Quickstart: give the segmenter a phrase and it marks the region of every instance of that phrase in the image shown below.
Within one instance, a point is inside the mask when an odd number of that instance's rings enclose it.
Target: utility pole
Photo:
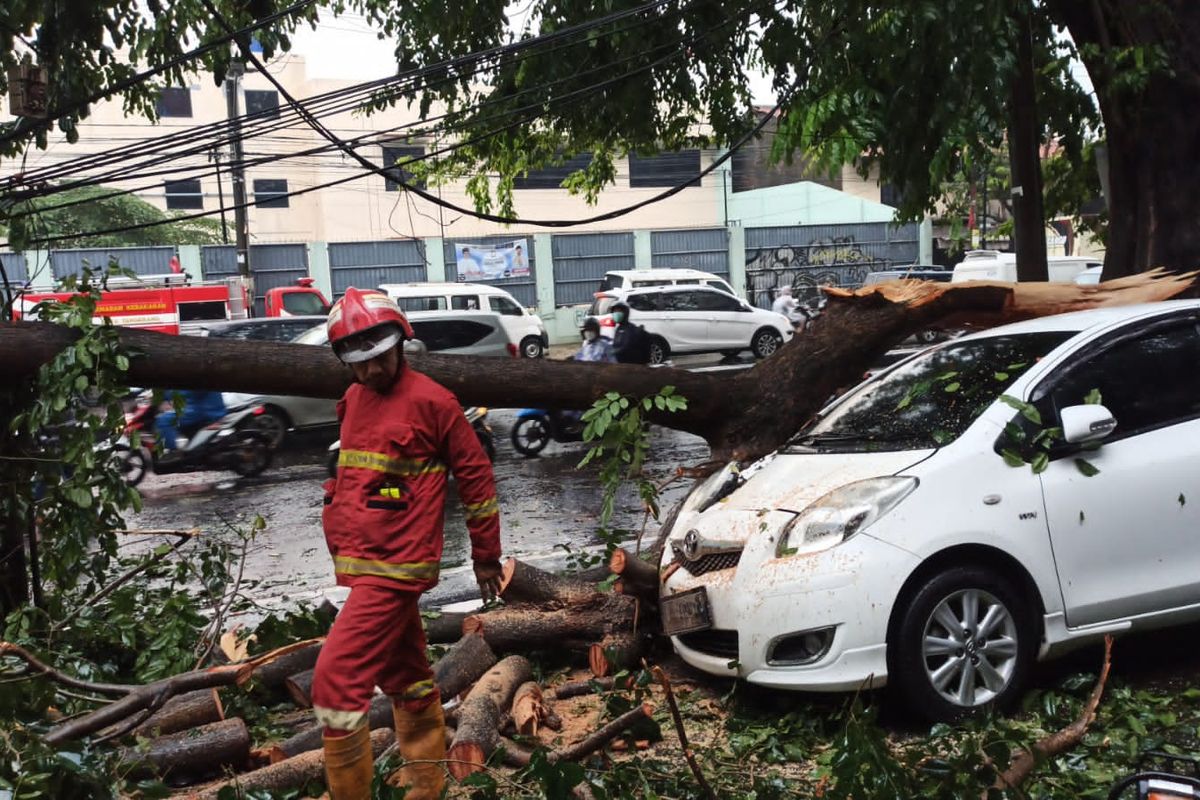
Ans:
[[[221,172],[221,154],[218,149],[214,149],[210,155],[215,165],[215,174],[217,185],[223,243],[227,245],[229,241],[228,227],[223,187],[223,180]]]
[[[1017,279],[1021,281],[1047,281],[1048,275],[1043,198],[1043,181],[1040,159],[1040,128],[1037,112],[1034,56],[1032,42],[1032,1],[1021,0],[1016,11],[1017,33],[1016,69],[1010,88],[1010,110],[1009,145],[1012,170],[1012,193]]]
[[[231,151],[231,161],[230,168],[234,208],[235,236],[238,272],[241,277],[248,279],[252,277],[248,241],[248,221],[244,165],[244,154],[242,145],[239,103],[238,97],[244,66],[240,59],[231,60],[225,82],[227,113],[230,123]]]

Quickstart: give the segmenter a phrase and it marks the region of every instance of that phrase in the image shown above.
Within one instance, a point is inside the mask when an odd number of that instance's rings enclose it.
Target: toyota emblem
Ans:
[[[700,536],[696,530],[692,529],[686,533],[683,542],[683,551],[686,558],[690,561],[696,560],[700,546]]]

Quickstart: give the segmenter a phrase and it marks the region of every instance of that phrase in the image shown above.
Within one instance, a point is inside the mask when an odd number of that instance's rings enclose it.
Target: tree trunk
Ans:
[[[166,735],[195,728],[204,725],[224,720],[225,714],[217,688],[199,690],[176,696],[165,703],[162,709],[132,731],[133,735],[144,738]]]
[[[284,681],[284,686],[294,705],[302,709],[308,709],[312,707],[311,692],[315,672],[312,668],[287,677]]]
[[[623,593],[640,598],[657,598],[659,583],[658,571],[655,565],[637,556],[622,548],[617,548],[610,557],[609,568],[615,574],[619,575]]]
[[[461,706],[454,740],[447,752],[448,769],[454,777],[460,780],[470,774],[482,770],[487,759],[500,743],[499,727],[502,715],[508,711],[517,688],[532,678],[531,664],[522,656],[509,656],[501,661],[480,679]]]
[[[544,603],[551,602],[567,604],[584,600],[597,593],[596,584],[575,577],[558,575],[544,571],[520,561],[510,558],[503,565],[500,596],[508,603]]]
[[[1132,0],[1080,2],[1060,0],[1051,6],[1055,21],[1067,26],[1088,70],[1104,118],[1109,162],[1109,226],[1103,279],[1107,281],[1162,265],[1170,269],[1193,269],[1200,265],[1200,208],[1193,199],[1194,187],[1200,183],[1200,114],[1200,61],[1194,53],[1200,34],[1200,5],[1190,0],[1165,0],[1155,3]],[[1141,47],[1164,55],[1167,63],[1150,69],[1143,83],[1134,83],[1112,66],[1119,49]]]
[[[427,644],[445,644],[457,642],[460,638],[462,633],[462,622],[469,614],[456,612],[439,612],[436,617],[423,617],[422,621],[425,631]]]
[[[1111,288],[973,282],[962,284],[912,282],[880,284],[855,291],[828,289],[826,309],[813,325],[770,358],[734,376],[641,366],[519,359],[506,362],[499,371],[495,359],[427,354],[411,357],[413,366],[456,393],[460,403],[499,407],[585,408],[609,390],[641,398],[671,384],[689,402],[686,411],[650,413],[650,421],[706,438],[716,460],[750,459],[774,450],[822,407],[835,391],[858,384],[865,370],[898,341],[933,324],[986,326],[1073,310],[1167,299],[1190,288],[1191,279],[1171,281],[1146,275],[1143,282]],[[143,354],[133,359],[127,376],[133,385],[337,398],[348,385],[350,373],[327,349],[290,344],[174,336],[133,329],[121,329],[120,342]],[[50,359],[76,336],[68,329],[48,323],[0,323],[0,360],[19,378]]]
[[[590,646],[588,656],[589,669],[596,678],[606,677],[622,670],[629,669],[636,666],[642,654],[642,641],[636,633],[622,633],[606,637],[601,641]]]
[[[1043,178],[1041,168],[1041,125],[1037,114],[1035,76],[1032,36],[1032,0],[1020,0],[1014,13],[1016,25],[1016,54],[1017,66],[1010,85],[1010,108],[1009,147],[1012,172],[1013,214],[1018,281],[1047,281],[1048,277],[1043,194]]]
[[[289,677],[305,671],[311,670],[315,665],[322,646],[322,642],[315,642],[305,647],[287,654],[255,671],[255,680],[261,686],[268,689],[282,688]]]
[[[229,780],[186,795],[187,800],[217,800],[219,793],[227,787],[236,787],[235,796],[240,797],[253,790],[268,792],[282,792],[303,787],[310,783],[323,780],[325,759],[324,752],[319,742],[316,749],[233,778]],[[391,726],[372,731],[370,738],[373,757],[377,758],[395,740]]]
[[[3,500],[3,514],[0,518],[0,620],[29,602],[29,579],[26,560],[25,533],[29,529],[31,509],[30,483],[27,466],[19,459],[23,455],[16,436],[5,423],[0,433],[0,484]],[[20,409],[21,404],[28,401],[25,382],[16,382],[0,395],[0,419],[11,420]]]
[[[636,603],[632,598],[621,595],[596,593],[587,601],[560,608],[541,609],[522,605],[501,608],[469,617],[464,623],[464,633],[480,633],[494,651],[505,652],[526,652],[539,649],[554,648],[561,651],[570,642],[592,642],[601,640],[610,633],[633,630]]]
[[[128,748],[121,751],[120,761],[129,767],[134,776],[153,772],[160,776],[185,774],[191,776],[209,775],[226,768],[236,768],[245,764],[250,754],[250,737],[244,721],[239,718],[232,718],[193,729],[179,732],[150,741],[146,748]]]

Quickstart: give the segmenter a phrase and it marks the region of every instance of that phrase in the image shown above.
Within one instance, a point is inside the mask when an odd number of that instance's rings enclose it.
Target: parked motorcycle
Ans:
[[[524,409],[518,412],[517,421],[511,430],[511,439],[514,449],[526,457],[536,457],[551,440],[561,443],[582,441],[583,424],[571,413],[558,410],[532,409]]]
[[[494,462],[496,453],[492,429],[487,421],[488,409],[484,407],[469,407],[464,409],[464,414],[470,423],[490,462]],[[330,477],[335,477],[340,453],[340,439],[330,445],[327,450],[326,465]]]
[[[258,475],[271,465],[272,451],[267,436],[245,423],[264,412],[263,406],[252,405],[232,410],[219,420],[197,428],[180,428],[180,434],[187,440],[177,449],[160,454],[154,421],[159,412],[159,406],[148,394],[140,397],[135,409],[126,414],[125,438],[115,446],[115,455],[123,478],[129,486],[137,486],[151,468],[157,474],[169,474],[228,468],[243,477]]]

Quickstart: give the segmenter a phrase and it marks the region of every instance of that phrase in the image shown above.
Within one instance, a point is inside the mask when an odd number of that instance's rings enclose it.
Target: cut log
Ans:
[[[445,644],[457,642],[462,635],[462,622],[469,614],[457,612],[439,612],[437,617],[422,617],[427,644]]]
[[[191,776],[209,775],[224,769],[242,767],[250,755],[250,736],[244,721],[239,718],[232,718],[151,740],[145,748],[131,747],[120,751],[119,760],[135,776],[153,773],[162,777],[184,774]]]
[[[511,709],[512,722],[517,733],[523,735],[536,735],[543,718],[548,714],[544,705],[542,690],[535,681],[529,681],[519,686],[514,696]]]
[[[531,664],[522,656],[510,656],[502,660],[478,681],[460,708],[456,733],[452,744],[447,753],[448,769],[458,780],[483,769],[487,759],[500,743],[499,729],[504,715],[510,708],[513,697],[518,688],[532,677]]]
[[[146,738],[166,735],[195,728],[225,719],[224,709],[216,688],[198,690],[173,697],[162,706],[164,707],[132,731],[135,736]]]
[[[312,708],[311,694],[313,679],[315,672],[312,668],[285,678],[284,686],[293,703],[299,708],[303,709]]]
[[[314,642],[306,647],[298,649],[285,655],[255,671],[255,679],[258,685],[268,689],[279,689],[283,687],[287,678],[313,668],[319,655],[322,643]]]
[[[532,608],[528,606],[510,606],[471,616],[464,621],[463,633],[481,633],[493,650],[499,652],[527,652],[531,650],[550,648],[561,650],[567,640],[594,642],[602,640],[606,635],[633,630],[637,602],[629,596],[593,593],[587,600],[562,608]]]
[[[557,575],[537,568],[510,557],[504,564],[502,573],[500,597],[509,603],[553,603],[570,604],[585,601],[598,591],[595,584],[583,578]]]
[[[561,700],[592,694],[598,691],[608,691],[615,688],[622,689],[631,688],[633,681],[632,676],[626,676],[618,685],[613,677],[602,677],[581,681],[568,682],[560,685],[555,689],[555,698]]]
[[[632,668],[637,665],[642,654],[642,640],[636,633],[623,633],[610,636],[590,646],[588,656],[589,666],[594,676],[598,678],[607,676],[619,671]]]
[[[476,635],[464,636],[440,659],[433,665],[434,679],[444,700],[454,697],[468,688],[496,664],[496,657],[482,637]],[[270,749],[272,762],[285,760],[321,747],[322,726],[318,724],[305,728]],[[372,700],[368,714],[368,726],[373,730],[383,727],[391,727],[393,723],[391,701],[386,695],[378,695]]]
[[[239,797],[251,791],[280,792],[300,788],[312,782],[322,780],[325,760],[324,751],[319,748],[235,777],[229,780],[186,795],[187,800],[216,800],[220,792],[227,787],[234,787]],[[390,727],[372,731],[370,738],[373,757],[378,757],[394,740],[394,731]]]
[[[656,596],[658,589],[658,570],[654,565],[622,548],[617,548],[609,559],[609,568],[615,574],[620,575],[625,586],[634,590],[631,594],[639,594],[644,591]]]

